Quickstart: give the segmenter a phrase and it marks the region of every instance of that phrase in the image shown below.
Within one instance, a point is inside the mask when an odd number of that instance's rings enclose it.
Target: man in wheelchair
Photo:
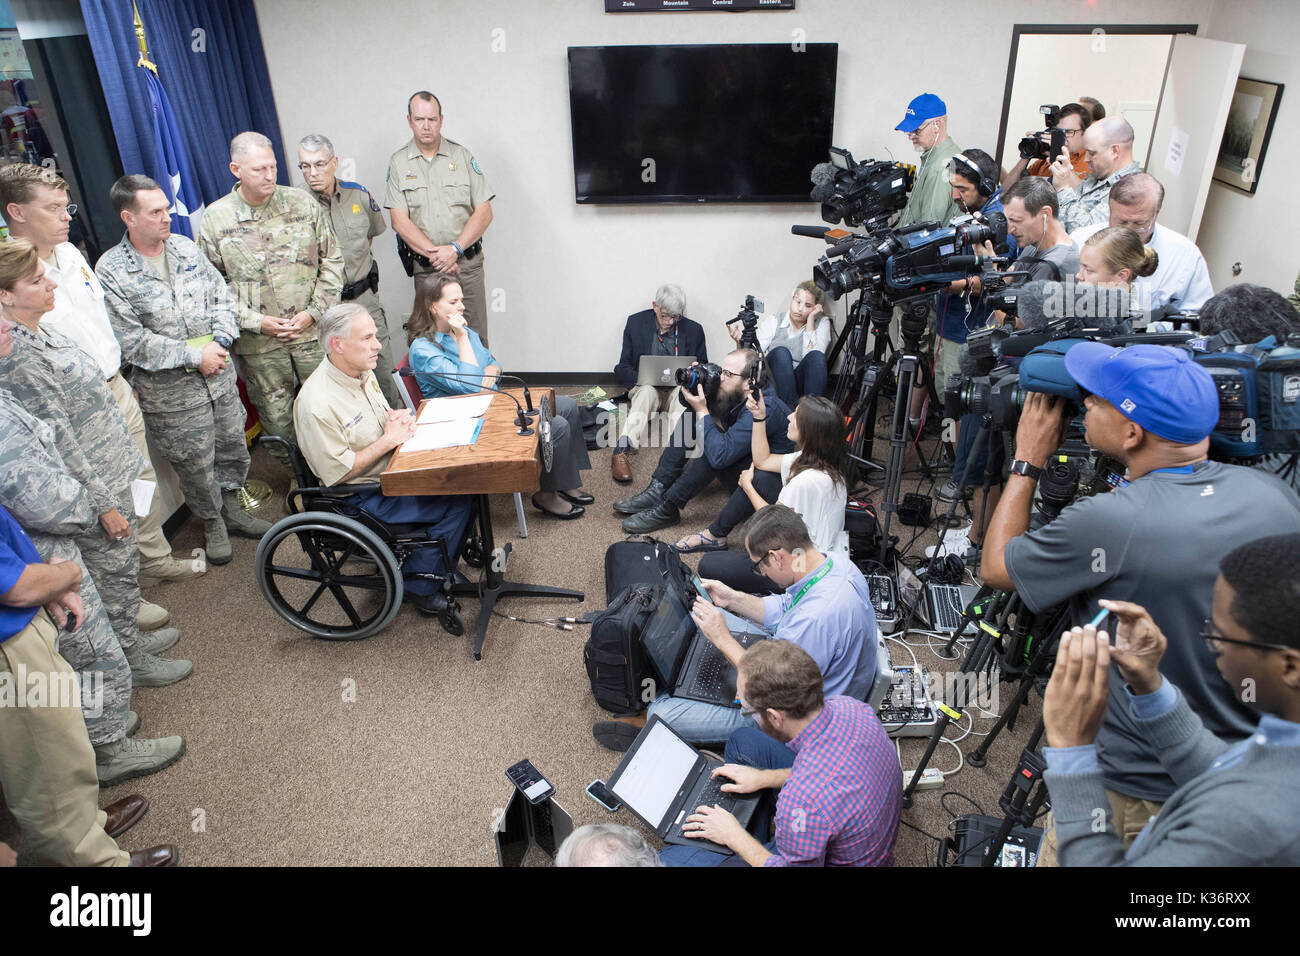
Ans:
[[[373,319],[361,305],[349,302],[331,307],[319,321],[318,336],[325,358],[303,385],[294,403],[293,416],[300,452],[322,486],[360,486],[349,502],[386,525],[426,524],[429,539],[445,541],[446,561],[439,546],[416,547],[402,566],[405,595],[425,614],[438,615],[447,628],[448,589],[440,586],[454,571],[473,509],[468,496],[413,496],[385,497],[380,490],[379,478],[396,448],[415,433],[415,419],[410,411],[390,409],[373,372],[381,347]]]

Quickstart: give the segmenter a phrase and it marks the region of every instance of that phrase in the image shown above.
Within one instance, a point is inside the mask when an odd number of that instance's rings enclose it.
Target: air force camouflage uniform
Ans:
[[[71,477],[86,489],[97,525],[75,537],[124,652],[130,652],[139,637],[137,618],[140,603],[139,558],[131,485],[144,468],[144,460],[134,442],[96,359],[60,334],[42,329],[34,333],[20,324],[12,329],[13,351],[8,357],[0,358],[0,383],[29,414],[51,425],[55,445]],[[131,535],[123,539],[111,539],[98,524],[98,516],[115,508],[131,524]]]
[[[375,373],[380,387],[390,406],[401,410],[405,405],[390,373],[395,368],[385,312],[371,281],[373,271],[373,285],[378,285],[378,270],[371,251],[371,239],[385,232],[387,226],[380,207],[365,187],[359,183],[335,179],[332,196],[316,192],[305,182],[300,187],[319,202],[328,215],[343,257],[343,278],[342,301],[354,301],[367,310],[374,321],[381,348]]]
[[[1105,178],[1099,179],[1091,173],[1077,186],[1058,191],[1059,221],[1068,233],[1090,225],[1109,224],[1109,209],[1108,200],[1111,187],[1123,177],[1142,171],[1141,165],[1134,160]]]
[[[306,380],[323,359],[313,322],[298,337],[286,342],[260,332],[263,316],[289,318],[304,310],[318,321],[328,308],[338,303],[342,285],[343,261],[336,237],[321,206],[296,188],[277,186],[269,201],[255,208],[244,201],[236,186],[231,193],[206,208],[202,221],[198,246],[231,286],[242,335],[234,345],[251,402],[257,407],[264,432],[293,439],[292,407],[296,384]],[[271,452],[284,463],[288,459],[278,447]]]
[[[160,276],[125,237],[99,260],[95,270],[105,290],[105,303],[125,360],[135,368],[132,379],[150,436],[175,470],[187,505],[203,521],[221,517],[222,491],[242,488],[250,466],[244,431],[244,415],[233,366],[206,378],[199,370],[203,347],[212,339],[227,349],[241,335],[232,297],[221,276],[192,240],[175,234],[163,244],[168,275]]]
[[[125,736],[132,687],[131,670],[109,621],[94,582],[76,541],[93,535],[103,536],[91,492],[69,474],[58,452],[53,427],[27,413],[8,391],[0,388],[0,501],[29,535],[44,561],[58,558],[78,563],[83,570],[80,594],[86,616],[74,632],[60,631],[57,650],[87,685],[91,673],[100,673],[103,691],[102,706],[97,706],[83,694],[83,717],[92,746],[111,743]]]

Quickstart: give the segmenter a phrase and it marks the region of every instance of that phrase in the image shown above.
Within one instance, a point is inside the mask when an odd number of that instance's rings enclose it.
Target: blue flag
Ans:
[[[144,172],[160,184],[169,201],[173,232],[193,238],[197,231],[195,225],[202,210],[202,203],[197,194],[197,183],[184,147],[182,138],[164,88],[159,79],[150,69],[144,69],[146,87],[149,94],[153,131],[153,157],[143,150],[146,165],[152,165]]]

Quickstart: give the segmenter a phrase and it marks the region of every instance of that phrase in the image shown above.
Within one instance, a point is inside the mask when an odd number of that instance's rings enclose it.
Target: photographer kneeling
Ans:
[[[1028,395],[1016,433],[1017,457],[986,536],[980,571],[986,584],[1016,592],[1034,615],[1068,601],[1071,621],[1078,624],[1095,616],[1098,598],[1145,603],[1161,630],[1175,635],[1194,634],[1208,615],[1216,561],[1236,546],[1279,531],[1300,532],[1300,500],[1275,478],[1251,469],[1207,460],[1208,437],[1219,420],[1219,399],[1213,378],[1182,350],[1141,344],[1122,349],[1085,341],[1065,353],[1064,369],[1085,393],[1087,444],[1127,465],[1127,483],[1112,492],[1076,501],[1040,530],[1028,531],[1035,489],[1043,466],[1060,445],[1066,423],[1064,400],[1039,393]],[[1119,703],[1109,709],[1098,734],[1099,762],[1116,829],[1126,846],[1177,787],[1149,740],[1133,722],[1126,707]],[[1161,668],[1212,733],[1230,740],[1241,740],[1255,728],[1252,714],[1219,679],[1213,656],[1203,644],[1183,642],[1169,649]],[[1055,831],[1050,828],[1040,849],[1039,865],[1056,865]],[[1123,702],[1122,682],[1114,677],[1110,693]]]
[[[1300,778],[1300,534],[1262,538],[1236,548],[1222,559],[1212,591],[1212,611],[1199,632],[1171,632],[1179,645],[1208,646],[1228,694],[1241,695],[1263,714],[1250,737],[1230,745],[1206,729],[1178,687],[1159,672],[1170,643],[1145,608],[1128,602],[1101,602],[1119,620],[1113,649],[1105,631],[1079,627],[1063,635],[1044,702],[1046,781],[1054,810],[1061,863],[1071,866],[1300,866],[1300,822],[1294,813],[1293,796]],[[1181,784],[1126,851],[1114,828],[1098,829],[1095,810],[1108,804],[1094,740],[1105,713],[1121,707],[1159,757],[1166,772]],[[1116,677],[1125,683],[1122,694],[1112,692]]]

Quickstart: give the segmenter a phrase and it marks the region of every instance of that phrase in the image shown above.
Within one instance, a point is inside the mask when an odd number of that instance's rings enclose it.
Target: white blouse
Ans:
[[[801,453],[795,452],[782,456],[781,471],[783,485],[777,501],[791,508],[803,518],[815,547],[824,554],[842,553],[848,555],[849,541],[844,525],[848,489],[833,480],[825,471],[808,468],[789,478],[792,465]]]

